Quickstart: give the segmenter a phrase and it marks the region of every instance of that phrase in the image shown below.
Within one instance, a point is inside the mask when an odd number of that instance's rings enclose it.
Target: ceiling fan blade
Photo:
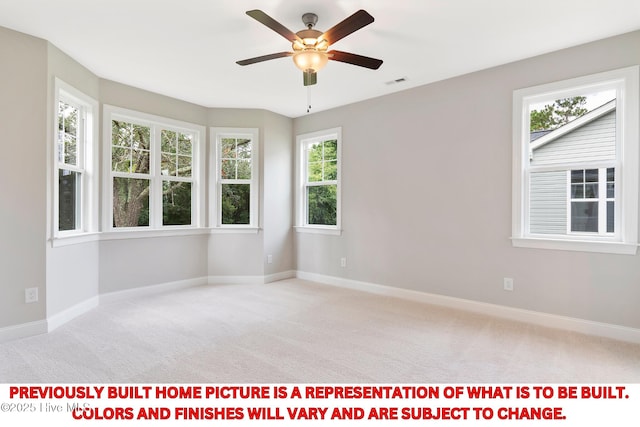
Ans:
[[[333,44],[339,40],[356,31],[373,22],[374,22],[374,17],[364,10],[360,10],[348,17],[324,33],[322,37],[330,43],[328,44]]]
[[[330,60],[342,62],[367,68],[376,70],[382,65],[383,61],[379,59],[372,58],[360,55],[339,51],[334,50],[327,52]]]
[[[252,64],[269,60],[285,57],[293,55],[293,52],[279,52],[281,53],[276,53],[252,58],[239,61],[235,62],[239,65],[243,66]]]
[[[317,81],[317,72],[311,71],[312,70],[308,70],[303,72],[303,80],[304,86],[316,85]]]
[[[290,41],[293,42],[300,39],[297,35],[275,20],[262,11],[260,10],[251,10],[246,12],[246,14],[268,27]]]

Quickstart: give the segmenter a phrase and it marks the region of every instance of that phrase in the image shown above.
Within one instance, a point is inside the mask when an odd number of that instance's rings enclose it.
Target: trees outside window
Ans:
[[[212,222],[217,229],[254,230],[258,228],[258,194],[259,188],[258,149],[259,145],[258,134],[258,129],[250,128],[212,128],[213,143],[212,152],[214,156],[212,162],[215,167],[215,180],[212,184],[212,201],[214,201]]]
[[[297,205],[299,231],[310,230],[340,231],[340,209],[341,205],[340,190],[340,172],[341,128],[330,129],[330,130],[297,136],[299,154],[298,159],[298,201]]]
[[[200,197],[196,190],[200,172],[198,166],[198,145],[203,136],[204,130],[198,126],[111,107],[104,107],[109,121],[109,160],[111,197],[109,201],[111,206],[110,228],[115,229],[128,229],[146,227],[154,229],[169,226],[193,227],[198,225],[198,209]]]
[[[94,125],[97,102],[59,79],[55,79],[55,116],[56,120],[54,140],[54,172],[53,213],[54,223],[53,234],[54,238],[68,237],[96,231],[97,225],[95,218],[97,214],[95,160],[95,146],[97,142],[96,129]]]

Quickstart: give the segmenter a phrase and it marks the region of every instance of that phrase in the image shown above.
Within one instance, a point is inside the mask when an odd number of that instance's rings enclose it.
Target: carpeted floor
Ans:
[[[266,285],[206,286],[105,304],[47,334],[0,344],[0,383],[403,383],[569,383],[640,383],[640,345],[555,330],[403,300],[291,279]]]

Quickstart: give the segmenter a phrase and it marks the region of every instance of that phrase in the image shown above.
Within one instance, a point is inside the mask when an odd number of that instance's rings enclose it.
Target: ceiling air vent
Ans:
[[[407,79],[406,77],[402,77],[400,78],[386,82],[386,85],[391,85],[405,82]]]

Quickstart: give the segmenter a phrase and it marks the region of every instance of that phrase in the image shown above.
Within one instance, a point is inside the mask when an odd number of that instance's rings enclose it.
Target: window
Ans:
[[[606,234],[615,233],[615,168],[599,168],[601,169],[570,170],[570,216],[569,220],[570,226],[570,232]]]
[[[55,164],[54,195],[54,237],[58,238],[96,231],[96,223],[97,207],[95,202],[96,190],[94,155],[97,138],[95,134],[94,116],[98,103],[60,80],[56,79],[55,84],[56,97],[55,108],[56,115],[54,160]]]
[[[513,232],[512,239],[514,246],[635,254],[637,249],[638,212],[638,66],[625,69],[514,91]]]
[[[297,143],[299,152],[298,163],[298,172],[297,217],[298,231],[340,232],[340,203],[341,197],[340,178],[341,164],[340,160],[341,144],[341,128],[330,129],[330,130],[297,136]]]
[[[200,227],[202,198],[200,186],[199,143],[203,138],[204,129],[200,126],[136,112],[105,106],[105,125],[108,154],[109,181],[107,194],[109,211],[107,230],[156,229],[172,227]]]
[[[259,175],[258,166],[258,129],[212,128],[215,147],[211,150],[214,155],[213,163],[215,167],[215,181],[212,185],[212,199],[214,203],[212,223],[219,230],[258,230],[258,196],[259,186],[258,179]]]

